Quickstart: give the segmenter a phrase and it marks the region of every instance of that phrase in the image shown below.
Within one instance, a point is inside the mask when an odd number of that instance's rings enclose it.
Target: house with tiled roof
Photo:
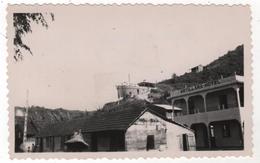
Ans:
[[[70,151],[66,145],[65,142],[69,140],[75,132],[80,131],[82,137],[88,146],[81,151],[128,151],[151,150],[195,150],[195,140],[193,131],[185,126],[175,122],[166,115],[167,111],[163,111],[164,108],[159,107],[143,100],[134,100],[129,103],[119,104],[115,106],[107,111],[101,111],[94,115],[95,116],[81,118],[54,124],[47,126],[40,131],[36,137],[36,142],[42,152]]]

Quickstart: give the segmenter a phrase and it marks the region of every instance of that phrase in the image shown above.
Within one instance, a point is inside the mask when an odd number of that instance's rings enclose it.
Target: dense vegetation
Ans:
[[[173,76],[173,78],[162,81],[158,84],[158,86],[165,90],[174,89],[180,89],[186,87],[184,86],[189,86],[209,81],[218,79],[222,77],[227,77],[235,74],[240,75],[244,75],[244,52],[243,45],[239,45],[235,50],[227,52],[227,54],[226,54],[212,62],[204,67],[203,71],[196,73],[197,72],[192,72],[186,73],[180,76]]]
[[[73,119],[82,117],[86,115],[86,112],[84,111],[72,110],[68,110],[60,108],[56,109],[50,109],[43,107],[35,106],[31,106],[28,111],[28,119],[33,121],[37,121],[37,123],[39,123],[44,126],[46,122],[47,123],[55,123],[61,121],[65,121]],[[25,108],[23,107],[15,107],[15,110],[19,109],[25,112]]]

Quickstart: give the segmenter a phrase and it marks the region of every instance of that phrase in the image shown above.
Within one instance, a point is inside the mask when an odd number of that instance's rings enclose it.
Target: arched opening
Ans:
[[[243,149],[244,146],[243,141],[243,137],[241,125],[239,121],[235,120],[228,120],[224,121],[219,121],[211,122],[209,125],[210,132],[210,136],[211,148],[214,149],[218,150],[219,149],[223,150],[226,149],[230,150]]]
[[[197,96],[192,96],[188,99],[189,113],[190,114],[194,114],[198,113],[205,112],[204,101],[203,96],[199,95],[195,95]]]
[[[179,100],[175,100],[173,104],[174,107],[177,107],[181,109],[182,110],[177,111],[180,113],[176,116],[181,115],[187,115],[187,105],[185,99],[177,99]]]
[[[222,110],[237,107],[237,97],[236,91],[232,88],[227,88],[222,90],[211,92],[206,95],[206,99],[207,111],[211,111]]]
[[[205,150],[209,149],[208,141],[208,137],[207,126],[203,123],[196,123],[198,124],[193,124],[191,125],[191,129],[193,129],[195,133],[196,147],[197,150]]]

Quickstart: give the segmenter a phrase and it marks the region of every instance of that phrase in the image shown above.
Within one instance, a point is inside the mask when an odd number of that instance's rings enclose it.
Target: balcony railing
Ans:
[[[214,88],[216,87],[225,85],[236,82],[243,82],[243,76],[233,75],[235,76],[232,76],[216,80],[207,82],[205,83],[199,84],[189,87],[178,90],[176,90],[172,92],[171,91],[171,95],[172,97],[179,96],[179,95],[189,93],[195,91],[199,91],[205,89],[209,89]]]
[[[192,114],[183,115],[175,116],[174,119],[177,122],[189,125],[196,123],[208,123],[214,121],[218,121],[234,119],[240,120],[243,119],[244,108],[237,109],[239,108],[237,107],[232,107],[234,108],[230,108],[221,110],[217,110],[205,112],[203,112]]]
[[[217,111],[229,109],[236,108],[239,106],[236,104],[224,104],[226,105],[222,104],[224,105],[218,105],[207,107],[207,110],[202,109],[202,108],[195,107],[194,109],[189,109],[189,114],[186,115],[193,114],[198,114],[206,112]],[[183,116],[182,114],[178,114],[179,116]],[[202,111],[200,110],[204,110],[205,111]]]
[[[224,105],[213,106],[207,107],[207,110],[208,112],[211,111],[223,110],[233,108],[235,108],[239,106],[236,104],[222,104]]]

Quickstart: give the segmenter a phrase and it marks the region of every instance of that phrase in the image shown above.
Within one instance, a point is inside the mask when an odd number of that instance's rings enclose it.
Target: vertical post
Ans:
[[[172,100],[172,121],[174,121],[174,104],[175,100],[173,98]]]
[[[27,138],[27,125],[28,113],[28,109],[27,106],[25,112],[24,125],[24,131],[23,138],[23,142],[25,142]]]
[[[212,147],[211,140],[211,132],[210,123],[205,124],[208,126],[206,126],[207,130],[208,143],[208,147],[210,151]]]
[[[240,88],[238,87],[234,87],[234,88],[236,92],[236,96],[238,107],[239,109],[241,106],[240,101],[240,97],[239,92]]]
[[[204,111],[207,112],[207,108],[206,99],[206,95],[208,94],[204,93],[202,94],[204,105]]]
[[[131,81],[130,80],[130,73],[128,73],[128,82],[129,86]]]
[[[187,114],[191,114],[189,112],[189,106],[188,101],[189,97],[186,97],[184,98],[186,103]]]
[[[29,92],[27,89],[26,94],[26,106],[25,113],[24,124],[24,128],[23,141],[24,143],[27,139],[27,128],[28,114],[29,104],[28,100]]]

